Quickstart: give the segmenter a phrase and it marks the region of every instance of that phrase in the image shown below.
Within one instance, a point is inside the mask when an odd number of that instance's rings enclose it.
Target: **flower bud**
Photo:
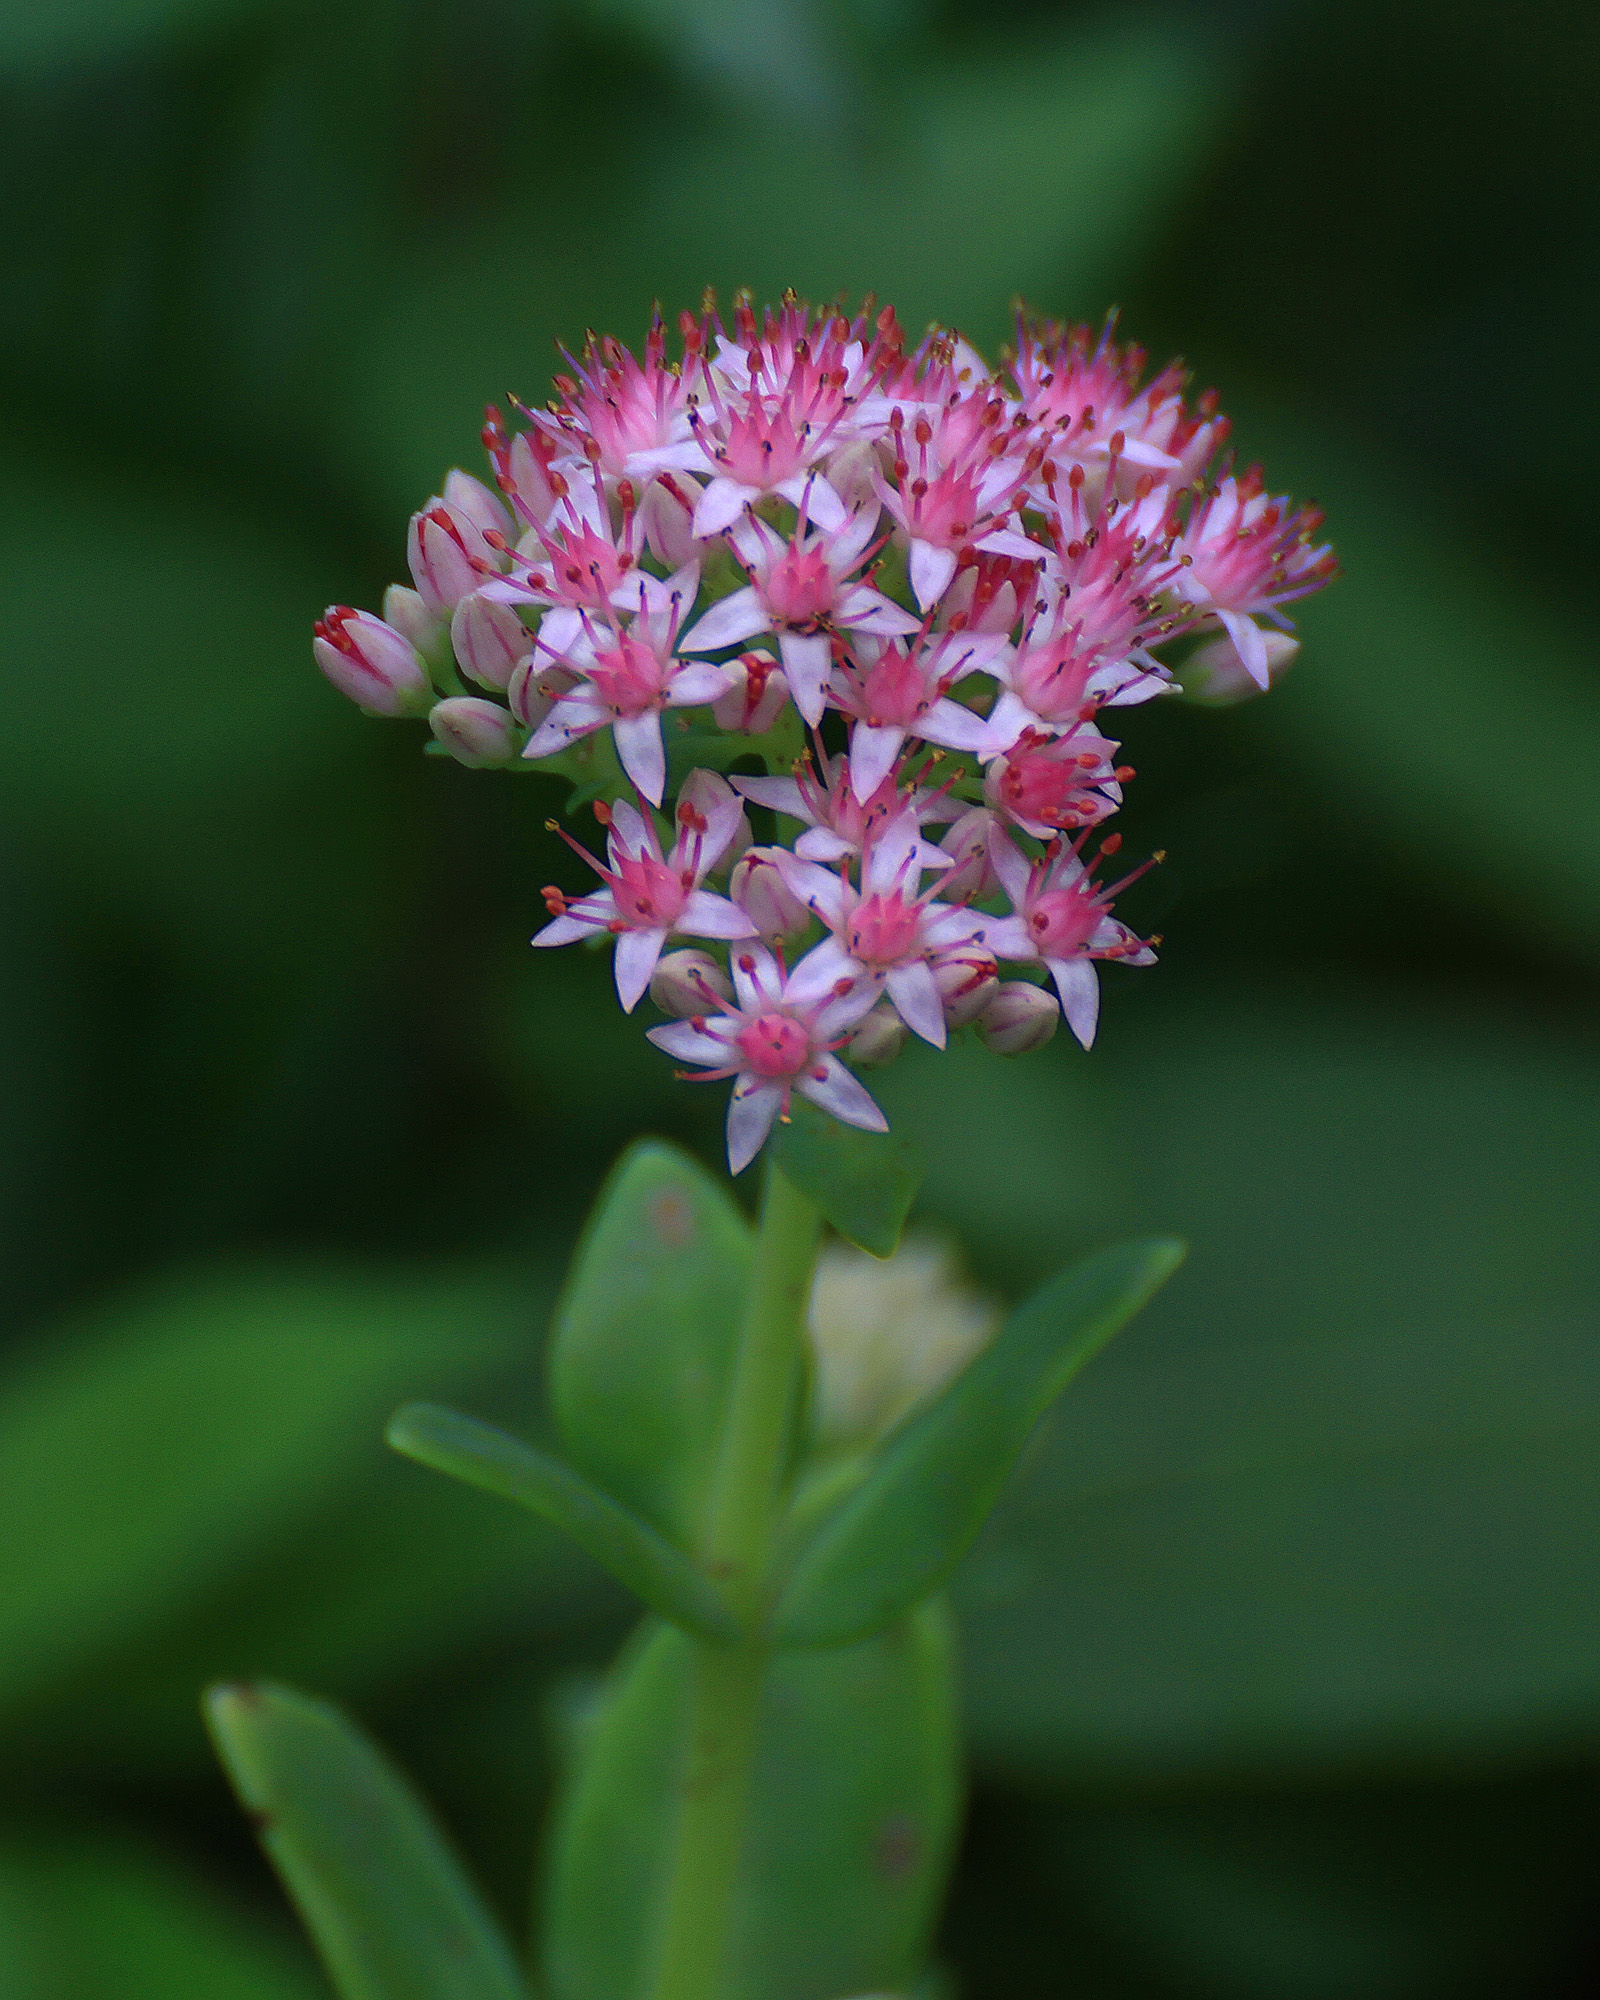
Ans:
[[[686,473],[671,474],[671,488],[662,479],[653,479],[646,485],[640,505],[640,520],[650,552],[669,570],[680,569],[701,550],[692,532],[693,513],[701,493],[700,483]]]
[[[520,745],[508,712],[497,704],[478,697],[455,697],[438,702],[430,712],[429,721],[435,737],[456,760],[472,769],[505,764],[516,758]]]
[[[788,697],[788,684],[771,655],[748,651],[737,662],[740,679],[712,704],[712,713],[720,728],[751,734],[763,734],[774,726]]]
[[[446,505],[437,497],[410,519],[406,556],[416,588],[428,610],[448,619],[461,600],[501,567],[499,557],[483,539],[482,533],[466,515]]]
[[[884,1066],[897,1058],[908,1040],[909,1030],[897,1011],[890,1006],[879,1005],[866,1015],[849,1040],[845,1052],[851,1062],[864,1067]]]
[[[775,858],[785,850],[752,846],[734,867],[730,879],[730,895],[756,926],[759,936],[770,943],[801,934],[811,925],[812,911],[787,885]]]
[[[412,644],[425,661],[431,662],[439,656],[445,629],[443,622],[431,611],[416,591],[400,584],[391,584],[384,593],[381,613],[383,620]]]
[[[1264,692],[1249,674],[1230,636],[1224,633],[1203,642],[1177,671],[1184,697],[1203,706],[1231,706]],[[1300,641],[1287,633],[1269,629],[1262,632],[1267,654],[1269,686],[1274,684],[1290,669],[1300,649]]]
[[[542,723],[561,694],[575,685],[577,677],[565,669],[549,661],[541,662],[538,654],[530,654],[515,667],[508,681],[506,692],[511,711],[521,723],[531,731]]]
[[[1000,990],[996,964],[992,957],[976,946],[957,949],[932,961],[931,966],[940,995],[947,1024],[953,1028],[967,1025],[978,1017]]]
[[[1057,1001],[1048,990],[1019,979],[1001,984],[978,1017],[978,1032],[990,1051],[1003,1055],[1019,1055],[1043,1046],[1054,1036],[1061,1017]]]
[[[734,991],[725,971],[709,953],[695,949],[684,949],[665,954],[658,961],[650,980],[649,993],[656,1006],[666,1013],[682,1019],[720,1012],[734,1002]]]
[[[984,807],[975,807],[956,820],[939,844],[943,851],[955,857],[954,865],[940,874],[938,895],[941,902],[958,903],[984,899],[998,892],[1000,885],[993,869],[990,852],[990,830],[999,823],[995,814]]]
[[[508,539],[512,531],[512,521],[501,501],[483,482],[457,468],[448,473],[443,490],[443,503],[461,520],[470,523],[482,538],[491,533]],[[488,554],[487,550],[474,549],[473,553]]]
[[[513,606],[493,603],[475,591],[462,599],[451,620],[451,643],[462,671],[483,686],[505,692],[514,669],[532,652],[533,638]]]
[[[332,685],[370,713],[391,716],[417,715],[426,712],[435,697],[422,661],[411,642],[377,616],[345,606],[332,606],[315,625],[313,647],[317,663]]]

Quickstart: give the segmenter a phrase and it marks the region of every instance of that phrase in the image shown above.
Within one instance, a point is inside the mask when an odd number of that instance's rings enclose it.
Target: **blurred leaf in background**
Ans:
[[[537,1351],[576,1224],[618,1152],[647,1128],[717,1159],[719,1111],[614,1015],[603,958],[528,953],[543,881],[564,879],[542,779],[462,772],[351,715],[309,667],[309,621],[330,599],[370,604],[402,567],[404,518],[475,445],[484,400],[544,394],[555,341],[697,303],[703,286],[864,292],[998,346],[1012,296],[1091,320],[1120,298],[1127,332],[1214,380],[1274,487],[1324,502],[1348,576],[1306,613],[1302,661],[1270,701],[1219,714],[1168,702],[1127,714],[1131,841],[1171,857],[1138,891],[1166,940],[1160,972],[1108,986],[1101,1046],[998,1063],[966,1048],[893,1071],[883,1101],[930,1168],[919,1212],[961,1237],[985,1282],[1014,1297],[1091,1245],[1144,1231],[1192,1238],[1191,1265],[1061,1405],[958,1581],[978,1792],[946,1944],[969,2000],[1068,1990],[1119,2000],[1575,1996],[1600,1979],[1596,1519],[1600,682],[1579,589],[1573,503],[1595,450],[1597,19],[1573,0],[1519,13],[1434,0],[1197,0],[1164,8],[904,0],[497,0],[451,15],[404,0],[60,0],[0,12],[0,457],[12,603],[0,855],[0,1256],[10,1308],[0,1383],[0,1486],[12,1558],[0,1580],[0,1986],[33,2000],[185,1992],[289,2000],[321,1990],[206,1756],[194,1696],[213,1677],[272,1674],[346,1702],[419,1774],[516,1925],[565,1699],[626,1629],[623,1597],[530,1519],[384,1456],[378,1431],[393,1402],[437,1394],[537,1435]]]

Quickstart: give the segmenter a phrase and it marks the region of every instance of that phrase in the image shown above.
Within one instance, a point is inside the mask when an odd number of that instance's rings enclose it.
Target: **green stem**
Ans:
[[[769,1160],[758,1240],[718,1463],[706,1545],[707,1567],[725,1584],[748,1634],[738,1647],[695,1646],[687,1749],[651,2000],[713,2000],[727,1943],[732,1892],[744,1838],[750,1778],[768,1649],[761,1629],[802,1351],[803,1320],[822,1221],[818,1209]]]

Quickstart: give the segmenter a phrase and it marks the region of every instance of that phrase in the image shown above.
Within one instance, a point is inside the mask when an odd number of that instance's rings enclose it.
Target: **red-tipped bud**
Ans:
[[[897,1058],[908,1040],[910,1029],[891,1006],[880,1004],[865,1016],[849,1040],[845,1052],[851,1062],[862,1067],[883,1067]]]
[[[1045,989],[1018,979],[1002,983],[977,1018],[978,1032],[990,1051],[1003,1055],[1021,1055],[1043,1046],[1054,1036],[1060,1021],[1060,1010],[1054,995]]]
[[[542,662],[538,654],[530,654],[513,670],[506,688],[507,699],[513,715],[530,731],[536,729],[547,717],[559,696],[575,684],[576,676],[554,663]]]
[[[768,654],[749,652],[741,656],[738,665],[742,678],[712,705],[713,716],[721,728],[744,733],[763,734],[774,726],[788,697],[788,685],[775,660]]]
[[[466,520],[482,537],[494,533],[504,537],[515,535],[511,519],[498,497],[482,482],[458,468],[448,473],[443,490],[443,502],[459,519]]]
[[[730,895],[755,925],[760,936],[770,943],[801,934],[811,925],[812,913],[787,885],[774,858],[781,850],[752,846],[734,867],[730,879]]]
[[[940,844],[943,851],[956,857],[954,865],[939,876],[939,899],[944,902],[967,902],[984,899],[996,893],[999,887],[991,859],[991,829],[998,824],[997,815],[985,808],[977,807],[963,814],[946,833]]]
[[[717,1014],[734,1005],[734,990],[724,970],[709,953],[694,948],[668,952],[658,960],[649,985],[651,1000],[664,1012],[683,1020]]]
[[[470,502],[470,510],[437,497],[411,518],[407,547],[408,562],[416,588],[429,610],[448,618],[463,598],[505,567],[503,549],[489,542],[477,518],[484,513],[479,496],[495,508],[499,518],[489,527],[502,541],[510,521],[488,490],[464,473],[454,473],[446,483],[461,482],[456,489]]]
[[[425,714],[434,698],[424,664],[413,644],[379,617],[347,607],[334,606],[315,624],[313,645],[316,662],[335,688],[369,712],[390,717]]]
[[[478,591],[463,598],[451,619],[451,642],[461,670],[481,685],[505,692],[515,668],[532,652],[533,639],[514,608],[486,600]]]
[[[515,758],[521,743],[510,716],[500,705],[478,697],[455,697],[438,702],[430,712],[429,721],[435,737],[456,760],[472,769],[507,764]]]

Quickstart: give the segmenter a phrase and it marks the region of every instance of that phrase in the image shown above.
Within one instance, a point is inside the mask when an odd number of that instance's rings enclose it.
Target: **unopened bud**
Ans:
[[[436,498],[410,519],[407,547],[408,563],[418,592],[428,609],[448,619],[462,599],[503,566],[503,557],[485,541],[481,530],[468,514]]]
[[[449,473],[444,484],[442,500],[458,519],[470,523],[482,537],[492,533],[507,538],[512,532],[512,520],[498,497],[481,481],[458,468]]]
[[[752,846],[734,867],[730,879],[730,895],[755,925],[759,936],[770,942],[802,934],[809,926],[813,917],[809,908],[785,883],[776,858],[783,850]]]
[[[446,628],[444,622],[429,609],[417,591],[403,585],[392,583],[385,592],[382,602],[381,613],[383,620],[412,644],[425,661],[433,661],[440,653]]]
[[[995,960],[979,948],[956,950],[932,962],[931,968],[939,991],[947,1024],[953,1028],[967,1025],[979,1016],[1000,990]]]
[[[1184,696],[1197,704],[1220,707],[1235,705],[1264,691],[1251,676],[1229,635],[1223,633],[1202,643],[1177,672]],[[1268,629],[1261,633],[1266,648],[1268,685],[1273,685],[1290,669],[1300,649],[1300,641],[1288,633]]]
[[[700,548],[692,532],[693,514],[701,493],[700,483],[682,471],[670,475],[671,484],[659,479],[650,481],[645,490],[640,510],[640,517],[649,549],[668,570],[676,570],[694,558]]]
[[[451,620],[451,641],[460,669],[479,684],[504,692],[514,670],[532,652],[533,638],[512,606],[493,603],[475,591],[462,599]]]
[[[728,977],[715,958],[703,950],[683,949],[661,956],[650,979],[650,997],[662,1011],[682,1019],[720,1012],[734,1002],[734,992]]]
[[[939,899],[946,903],[969,902],[984,899],[996,893],[1000,886],[993,869],[991,857],[991,829],[998,824],[996,815],[986,808],[976,807],[962,815],[949,829],[939,844],[943,851],[955,857],[954,865],[939,875]]]
[[[516,757],[520,743],[507,710],[494,703],[478,697],[456,697],[438,702],[431,711],[428,720],[436,738],[457,761],[473,769],[509,763]]]
[[[426,713],[434,696],[421,656],[408,640],[379,617],[343,606],[332,606],[314,626],[314,654],[320,669],[338,690],[369,712],[393,717]]]
[[[788,697],[788,685],[775,659],[758,651],[743,654],[737,664],[740,679],[712,704],[712,713],[720,728],[752,734],[763,734],[774,726]]]
[[[1048,990],[1019,979],[1003,983],[989,1000],[977,1022],[979,1034],[991,1052],[1003,1055],[1020,1055],[1043,1046],[1054,1036],[1061,1016],[1056,999]]]
[[[863,1067],[883,1066],[897,1059],[908,1039],[909,1030],[897,1011],[887,1005],[879,1005],[866,1015],[849,1040],[846,1053],[851,1062]]]
[[[507,685],[507,697],[512,713],[530,731],[536,729],[548,715],[556,700],[576,683],[576,676],[552,662],[541,663],[538,655],[530,654],[513,670]]]

